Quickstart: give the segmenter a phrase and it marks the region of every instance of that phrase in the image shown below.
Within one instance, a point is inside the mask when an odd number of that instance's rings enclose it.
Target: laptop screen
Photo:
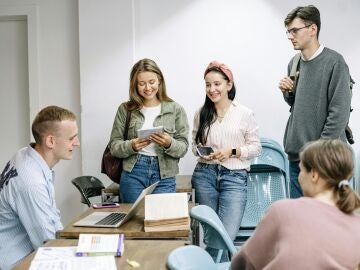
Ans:
[[[74,226],[93,227],[118,227],[123,224],[127,221],[133,216],[141,211],[144,207],[144,199],[146,195],[151,194],[156,187],[159,181],[144,189],[140,194],[126,215],[123,215],[123,218],[119,219],[115,223],[113,218],[109,218],[110,214],[118,213],[120,212],[102,212],[96,211],[90,214],[84,218],[74,223]],[[107,219],[109,221],[107,224]],[[119,217],[114,217],[117,218]]]

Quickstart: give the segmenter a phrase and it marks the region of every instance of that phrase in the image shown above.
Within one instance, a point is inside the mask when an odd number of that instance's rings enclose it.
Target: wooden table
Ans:
[[[119,208],[115,208],[97,209],[90,208],[80,215],[80,217],[75,220],[68,225],[62,230],[57,232],[56,238],[78,238],[80,233],[86,233],[113,234],[124,233],[126,238],[130,238],[159,239],[186,239],[190,241],[191,237],[196,237],[192,235],[190,230],[175,231],[163,232],[144,232],[144,216],[138,215],[134,216],[127,222],[117,228],[107,228],[85,227],[79,227],[73,226],[74,223],[84,217],[95,211],[110,212],[128,212],[132,204],[121,204]],[[190,204],[189,207],[193,207],[193,204]]]
[[[194,190],[192,189],[191,180],[191,175],[177,175],[176,178],[176,192],[185,192],[189,193],[192,197],[191,201],[193,202],[195,201],[194,196]],[[113,197],[119,195],[119,184],[115,183],[112,183],[102,191],[102,199],[103,201],[107,201]]]
[[[126,261],[126,259],[137,261],[141,265],[138,269],[150,269],[163,270],[167,269],[166,264],[167,257],[171,251],[181,246],[185,245],[185,241],[175,240],[131,240],[125,239],[125,244],[124,255],[121,257],[117,257],[115,258],[117,269],[126,270],[133,270],[134,268],[129,265]],[[79,240],[75,240],[64,239],[60,240],[51,240],[42,246],[52,247],[61,246],[76,246],[78,241]],[[35,252],[33,252],[24,259],[21,263],[16,266],[13,270],[20,270],[29,269],[31,262],[35,256]]]

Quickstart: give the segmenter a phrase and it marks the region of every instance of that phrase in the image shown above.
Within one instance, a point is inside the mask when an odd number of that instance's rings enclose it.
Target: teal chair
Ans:
[[[213,209],[208,206],[204,205],[199,205],[194,207],[190,210],[190,214],[193,220],[199,222],[202,226],[204,230],[204,244],[209,247],[219,249],[215,263],[219,263],[222,256],[223,251],[230,251],[231,257],[235,255],[238,251],[229,235],[228,234],[224,226],[216,213]]]
[[[274,140],[267,138],[261,138],[262,151],[261,155],[253,160],[248,175],[247,202],[238,235],[236,241],[240,245],[249,237],[252,235],[258,223],[261,219],[270,205],[274,202],[278,200],[284,199],[289,197],[289,191],[288,189],[289,183],[288,160],[281,146]]]
[[[203,249],[197,246],[191,245],[187,245],[189,246],[184,246],[177,248],[170,253],[167,259],[167,265],[170,270],[224,270],[230,268],[230,263],[226,263],[216,264],[208,253]]]

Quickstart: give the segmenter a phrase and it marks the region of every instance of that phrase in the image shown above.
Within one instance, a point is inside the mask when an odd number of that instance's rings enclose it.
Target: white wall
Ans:
[[[12,20],[1,20],[2,16],[0,11],[0,90],[0,123],[7,123],[2,125],[0,145],[0,172],[4,168],[9,159],[14,153],[14,149],[20,148],[27,144],[30,136],[28,125],[29,121],[29,90],[28,81],[27,24],[25,17],[11,17]],[[11,114],[7,113],[11,110]]]
[[[128,85],[130,69],[137,60],[146,57],[154,59],[163,71],[170,96],[185,107],[191,127],[195,110],[201,106],[205,97],[203,77],[204,69],[211,60],[216,59],[225,63],[233,70],[237,89],[237,100],[254,110],[260,129],[261,136],[273,138],[281,144],[285,125],[290,112],[277,87],[278,82],[285,74],[288,61],[295,52],[286,37],[283,21],[289,11],[299,5],[315,4],[320,10],[322,18],[320,39],[323,44],[342,53],[347,61],[353,76],[360,85],[360,63],[354,59],[359,59],[360,38],[354,32],[360,25],[358,18],[360,4],[358,0],[340,1],[307,1],[265,0],[245,1],[187,0],[181,1],[153,0],[118,1],[114,0],[79,0],[81,93],[83,133],[83,142],[87,147],[83,149],[83,172],[99,176],[102,180],[108,179],[99,173],[99,163],[103,149],[108,141],[117,106],[128,98]],[[180,174],[191,174],[195,165],[195,159],[190,151],[180,162]],[[354,124],[360,119],[360,108],[352,112],[351,121],[357,143],[354,147],[357,152],[360,138],[360,126]],[[353,103],[359,104],[360,93],[356,84]]]
[[[27,10],[27,6],[35,6],[37,12],[36,25],[37,35],[28,38],[36,38],[37,52],[31,54],[37,56],[35,69],[38,83],[37,92],[39,100],[32,103],[39,107],[31,109],[37,112],[45,106],[54,104],[68,108],[79,116],[79,129],[81,124],[80,117],[79,66],[78,43],[78,10],[77,2],[72,0],[30,0],[26,1],[14,0],[10,1],[0,0],[0,10]],[[74,154],[72,161],[63,161],[54,167],[56,174],[55,191],[56,189],[56,200],[62,216],[62,220],[64,224],[68,223],[79,214],[83,207],[79,202],[79,193],[73,186],[70,181],[73,178],[82,174],[81,163],[81,151],[79,148]],[[33,120],[33,115],[30,115],[31,121]],[[29,36],[34,32],[29,31]],[[5,127],[4,122],[0,126]]]
[[[113,121],[117,107],[128,95],[128,77],[129,69],[133,63],[132,46],[132,18],[131,1],[105,0],[107,1],[86,1],[79,0],[79,7],[80,72],[81,82],[81,118],[86,121],[82,121],[82,143],[83,173],[99,177],[102,181],[110,183],[107,177],[100,173],[101,157],[110,135]]]

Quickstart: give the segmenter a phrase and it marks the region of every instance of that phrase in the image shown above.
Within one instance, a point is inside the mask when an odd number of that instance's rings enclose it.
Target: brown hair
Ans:
[[[129,110],[140,110],[143,106],[143,98],[138,94],[137,87],[137,78],[139,73],[144,72],[152,72],[156,74],[158,78],[160,84],[159,89],[156,95],[160,101],[172,101],[172,99],[167,96],[165,80],[163,75],[159,67],[154,61],[150,59],[145,58],[138,61],[133,67],[130,74],[129,98],[129,100],[126,104],[126,108]]]
[[[356,209],[360,207],[360,197],[353,191],[349,185],[338,185],[343,180],[349,180],[353,175],[354,168],[353,153],[351,148],[345,143],[340,140],[335,139],[331,140],[320,140],[307,144],[300,154],[300,159],[303,166],[308,172],[312,170],[316,171],[326,182],[326,187],[333,190],[336,200],[336,204],[339,209],[345,213],[351,213]]]
[[[307,6],[300,6],[292,10],[287,16],[284,21],[285,26],[288,26],[295,18],[299,18],[303,20],[306,25],[316,24],[317,28],[317,39],[319,36],[319,34],[321,26],[321,22],[320,13],[318,9],[314,6],[313,5],[309,5]]]
[[[41,145],[42,141],[42,137],[49,132],[57,132],[58,128],[57,123],[66,120],[76,120],[75,114],[67,109],[56,106],[49,106],[42,109],[36,116],[32,124],[32,133],[36,143]]]

